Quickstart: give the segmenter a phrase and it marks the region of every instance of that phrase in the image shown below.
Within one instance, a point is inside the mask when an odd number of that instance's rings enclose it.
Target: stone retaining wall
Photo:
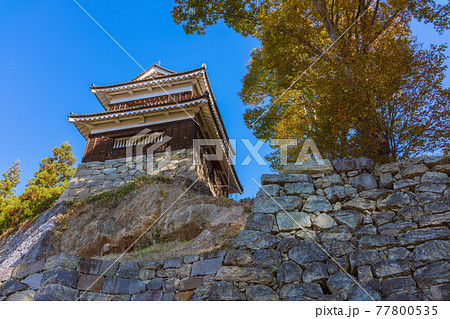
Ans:
[[[127,158],[114,159],[103,162],[88,162],[79,164],[75,175],[71,180],[68,186],[59,199],[58,202],[75,200],[98,193],[120,187],[128,183],[141,176],[147,175],[149,165],[154,165],[154,172],[150,175],[159,174],[165,177],[172,178],[176,176],[182,176],[196,181],[196,167],[192,165],[193,159],[193,149],[183,149],[170,152],[170,161],[159,167],[160,164],[167,158],[165,153],[158,153],[153,155],[151,164],[148,163],[149,156],[143,155],[134,157],[130,163],[127,162]]]
[[[426,157],[376,167],[372,161],[364,158],[335,160],[332,167],[326,166],[325,173],[317,173],[317,167],[312,170],[315,174],[302,174],[302,169],[311,172],[311,166],[292,168],[297,174],[262,175],[262,186],[254,201],[251,214],[244,229],[238,234],[231,250],[159,261],[124,262],[108,268],[112,262],[62,255],[51,257],[45,261],[0,271],[0,298],[8,300],[75,300],[79,298],[83,300],[450,300],[450,178],[450,157]]]

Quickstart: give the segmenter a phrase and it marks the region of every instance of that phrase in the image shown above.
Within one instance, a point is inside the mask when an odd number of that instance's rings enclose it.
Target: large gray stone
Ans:
[[[278,294],[272,289],[266,286],[262,285],[257,285],[255,286],[249,287],[246,292],[247,300],[252,301],[278,301],[279,299]]]
[[[432,240],[434,241],[429,241],[422,244],[416,247],[413,252],[413,260],[416,262],[429,262],[441,260],[450,260],[450,241],[438,240]]]
[[[379,292],[374,289],[369,283],[361,283],[363,284],[355,285],[353,286],[348,297],[348,300],[353,301],[373,301],[373,300],[377,301],[381,300],[381,296]]]
[[[377,233],[377,229],[375,226],[371,225],[366,225],[354,233],[357,238],[359,238],[368,235],[376,235]]]
[[[210,289],[209,292],[208,296],[208,300],[215,301],[233,301],[242,300],[242,295],[239,289],[229,282],[224,281],[222,282],[214,283]]]
[[[294,195],[304,197],[306,197],[315,193],[314,186],[314,184],[307,182],[300,182],[296,183],[287,183],[284,185],[284,189],[287,195]]]
[[[350,241],[344,240],[335,240],[328,243],[324,243],[324,245],[330,253],[333,256],[340,257],[346,255],[351,252],[354,251],[355,247]]]
[[[119,262],[117,261],[115,261],[103,260],[101,266],[99,270],[99,275],[104,276],[115,276],[117,270],[119,266]]]
[[[417,176],[421,176],[427,172],[428,172],[428,168],[426,165],[422,164],[419,164],[417,165],[408,166],[402,171],[402,175],[407,178],[412,178]]]
[[[182,266],[183,262],[183,258],[171,258],[166,260],[165,260],[163,268],[178,268]]]
[[[281,189],[281,186],[277,184],[271,184],[269,185],[262,185],[256,195],[256,197],[272,196],[278,196]]]
[[[329,201],[324,197],[313,195],[308,197],[304,206],[303,207],[303,211],[310,213],[319,211],[322,212],[327,212],[332,211],[332,207]]]
[[[267,270],[272,273],[277,270],[280,265],[282,261],[281,254],[279,251],[270,249],[260,249],[255,251],[253,256],[254,258],[254,265],[257,267],[263,268]]]
[[[376,176],[380,175],[384,173],[391,173],[395,174],[399,172],[400,169],[398,163],[388,163],[390,164],[385,164],[375,167],[374,172]]]
[[[430,183],[439,183],[443,182],[444,184],[447,183],[448,183],[448,175],[444,173],[440,172],[426,172],[422,177],[420,180],[423,183],[429,182]]]
[[[320,164],[314,160],[309,161],[305,161],[301,164],[297,163],[290,163],[283,166],[283,172],[286,174],[309,174],[326,173],[330,173],[334,171],[333,165],[331,163],[328,159],[323,159],[324,164]]]
[[[214,274],[218,271],[222,264],[223,258],[212,258],[214,259],[210,259],[198,261],[193,263],[192,267],[191,276],[204,275],[209,275]]]
[[[201,286],[203,283],[203,277],[199,276],[190,276],[192,277],[188,277],[181,280],[178,289],[180,291],[189,291],[194,290]]]
[[[50,284],[37,291],[34,297],[34,301],[73,301],[77,300],[77,296],[78,292],[76,289],[70,288],[62,285],[56,284]]]
[[[326,188],[335,185],[344,185],[344,183],[340,175],[338,174],[328,174],[318,179],[314,182],[314,186],[318,188]]]
[[[295,262],[304,267],[308,267],[312,263],[318,261],[324,261],[329,257],[326,251],[315,243],[306,241],[302,241],[299,245],[294,247],[290,249],[288,254],[290,259],[294,260]]]
[[[23,290],[25,291],[20,291],[15,293],[11,295],[7,298],[7,301],[31,301],[34,299],[35,295],[36,292],[33,290]]]
[[[80,273],[97,275],[99,272],[102,262],[101,260],[98,260],[90,258],[81,258],[81,260],[78,269]]]
[[[301,282],[302,280],[302,272],[303,272],[299,265],[292,261],[287,261],[282,264],[279,268],[277,272],[277,280],[280,287],[286,284],[296,282]]]
[[[102,292],[111,294],[128,295],[132,295],[137,294],[145,290],[146,286],[141,280],[137,279],[131,279],[116,277],[106,277],[103,283]]]
[[[147,289],[152,290],[156,290],[161,289],[164,281],[162,278],[155,278],[151,280],[147,283]]]
[[[437,261],[426,266],[418,269],[414,273],[414,278],[420,288],[425,289],[435,285],[437,285],[450,282],[450,263],[447,261]]]
[[[347,172],[357,170],[365,170],[369,172],[373,170],[374,166],[375,166],[373,160],[363,157],[358,157],[356,158],[347,158],[335,160],[333,160],[333,165],[338,172]]]
[[[44,262],[43,260],[32,263],[16,265],[12,274],[12,277],[19,280],[24,278],[32,274],[37,273],[43,270],[44,268]]]
[[[394,192],[393,191],[388,189],[372,189],[374,190],[369,190],[363,191],[359,193],[359,196],[366,199],[379,201],[380,200],[384,199]]]
[[[29,276],[23,280],[21,282],[27,285],[32,289],[39,289],[41,286],[41,282],[43,277],[43,273],[38,273]]]
[[[351,200],[346,202],[343,204],[343,208],[348,210],[367,211],[365,210],[372,211],[375,209],[375,202],[361,197],[356,197]]]
[[[428,192],[417,192],[419,193],[415,193],[417,201],[418,202],[413,204],[417,204],[424,205],[426,204],[441,200],[442,199],[442,195],[440,194]]]
[[[322,242],[331,242],[336,240],[340,240],[345,241],[349,240],[352,236],[350,232],[346,226],[342,225],[341,225],[322,232],[319,235],[319,237]]]
[[[404,218],[402,219],[408,220],[412,220],[424,214],[424,213],[423,209],[419,206],[406,206],[399,210],[398,214]]]
[[[418,186],[415,189],[416,192],[429,192],[436,193],[440,194],[443,193],[447,186],[445,184],[427,183],[423,183]]]
[[[377,277],[382,278],[386,278],[394,276],[403,276],[409,274],[410,266],[409,262],[405,260],[386,260],[384,261],[380,261],[373,264],[372,266]]]
[[[362,220],[362,215],[360,212],[352,210],[342,210],[333,213],[334,218],[339,224],[343,224],[349,228],[350,230],[355,231],[356,229],[359,225]]]
[[[411,276],[405,276],[403,277],[397,277],[385,279],[381,281],[381,292],[385,298],[392,295],[411,295],[417,292],[416,284]]]
[[[320,283],[326,280],[329,276],[328,272],[327,267],[324,263],[320,262],[314,262],[316,263],[312,263],[310,267],[306,268],[304,272],[303,273],[302,278],[304,283]]]
[[[392,188],[393,184],[395,181],[391,173],[383,173],[380,175],[379,186],[382,189],[388,188]]]
[[[299,240],[298,239],[294,237],[289,236],[284,238],[283,238],[277,246],[277,249],[283,253],[287,253],[289,250],[291,248],[299,244]]]
[[[305,174],[262,174],[261,178],[261,182],[263,185],[272,184],[276,184],[283,185],[286,183],[303,182],[307,182],[309,181],[309,177]]]
[[[62,254],[52,256],[47,259],[45,264],[44,269],[48,270],[49,269],[58,267],[62,267],[75,270],[77,267],[80,261],[80,257],[64,253],[60,253]]]
[[[255,249],[268,248],[274,246],[279,242],[277,237],[264,232],[248,230],[243,229],[237,236],[233,244],[233,248],[244,248]]]
[[[323,296],[322,290],[319,284],[315,284],[313,283],[309,284],[299,283],[294,283],[292,284],[288,284],[281,288],[280,292],[280,296],[281,300],[289,301],[293,301],[297,300],[301,301],[312,300],[321,300]]]
[[[450,212],[446,212],[448,213],[439,214],[424,216],[420,216],[419,219],[419,223],[420,227],[439,226],[446,226],[450,225]]]
[[[328,200],[329,200],[333,203],[337,201],[342,201],[353,198],[357,195],[357,190],[353,187],[349,185],[334,185],[324,189],[324,191]]]
[[[394,236],[389,236],[376,235],[372,236],[364,236],[360,239],[359,244],[359,248],[362,249],[383,248],[388,248],[397,245],[397,241]]]
[[[444,165],[436,165],[434,168],[435,171],[439,172],[450,173],[450,164],[446,164]]]
[[[0,288],[0,296],[7,296],[18,291],[27,289],[28,288],[27,285],[24,284],[14,279],[10,279],[2,284]]]
[[[44,272],[42,280],[41,285],[44,286],[51,284],[57,284],[67,286],[73,288],[77,287],[78,278],[79,274],[77,271],[60,267],[48,270]]]
[[[409,258],[412,254],[409,250],[403,247],[394,247],[387,252],[388,256],[388,259],[393,260],[405,260]]]
[[[431,240],[444,239],[448,239],[450,236],[450,232],[449,228],[444,226],[434,227],[419,229],[412,230],[400,236],[399,237],[399,241],[401,245],[419,244],[423,242]]]
[[[349,292],[353,286],[354,285],[356,284],[356,279],[352,276],[347,273],[345,273],[341,271],[338,272],[330,276],[326,283],[327,286],[330,292],[334,294],[337,293],[344,291],[345,292]]]
[[[426,213],[433,214],[443,213],[446,212],[450,212],[450,205],[448,205],[445,203],[441,201],[439,202],[429,203],[425,205],[424,209]]]
[[[381,235],[397,235],[406,231],[418,228],[417,224],[411,221],[400,221],[398,222],[385,224],[378,227],[378,229]]]
[[[410,199],[408,195],[402,192],[395,192],[387,197],[387,198],[383,200],[378,203],[378,207],[383,210],[394,209],[398,209],[403,207],[407,205],[410,201]]]
[[[235,266],[243,266],[251,264],[253,261],[253,257],[251,253],[249,251],[245,250],[229,250],[227,254],[223,263],[224,265]]]
[[[252,213],[267,213],[271,214],[276,213],[282,211],[291,211],[300,208],[301,201],[301,197],[291,196],[279,196],[275,197],[259,197],[254,200],[252,208]]]
[[[331,228],[337,226],[337,224],[333,218],[330,215],[323,213],[319,215],[314,219],[313,224],[315,227],[321,230],[326,230]]]
[[[218,271],[215,277],[215,281],[234,281],[252,283],[269,285],[273,285],[276,281],[274,277],[267,271],[263,269],[252,267],[223,266],[218,270]]]
[[[450,301],[450,283],[447,284],[439,285],[438,285],[430,287],[430,292],[434,301]]]
[[[352,177],[350,177],[349,180],[353,187],[354,187],[359,191],[374,189],[378,187],[377,183],[373,175],[366,173],[365,173]]]
[[[351,268],[353,269],[356,267],[363,265],[371,265],[376,262],[385,259],[385,258],[384,254],[380,251],[373,249],[369,250],[357,250],[353,252],[350,253],[349,258]]]
[[[422,176],[421,181],[423,183],[428,183],[426,182],[433,183],[442,183],[444,184],[449,183],[448,175],[446,173],[438,172],[427,172]]]
[[[396,181],[393,185],[393,189],[396,190],[401,190],[405,189],[407,190],[411,190],[420,183],[416,181],[411,179],[401,179],[403,180]]]
[[[274,220],[274,216],[269,214],[253,213],[247,218],[246,229],[247,229],[266,232],[271,232],[271,231],[273,227]]]
[[[297,230],[306,227],[311,227],[310,215],[306,213],[302,212],[282,212],[277,214],[277,222],[279,231],[284,231]]]
[[[119,267],[116,274],[117,276],[127,278],[136,278],[139,276],[139,272],[140,270],[138,264],[134,262],[122,262]]]
[[[384,211],[380,212],[373,212],[372,215],[372,220],[373,220],[375,225],[379,227],[382,225],[389,223],[393,220],[396,215],[393,211]]]
[[[448,164],[450,161],[450,157],[448,156],[426,156],[424,159],[424,164],[425,164],[430,167],[432,167],[436,165]]]

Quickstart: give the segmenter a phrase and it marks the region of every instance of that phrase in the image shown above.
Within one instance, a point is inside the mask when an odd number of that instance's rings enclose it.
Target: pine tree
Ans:
[[[20,164],[19,160],[18,160],[13,163],[13,165],[9,168],[2,174],[2,178],[0,180],[0,205],[8,196],[12,196],[15,192],[14,188],[19,184],[20,180]]]

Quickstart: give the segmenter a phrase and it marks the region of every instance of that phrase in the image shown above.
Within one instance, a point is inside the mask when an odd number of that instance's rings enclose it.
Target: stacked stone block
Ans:
[[[80,163],[74,176],[65,190],[57,202],[67,201],[71,201],[123,186],[141,176],[158,174],[164,177],[171,178],[178,176],[182,176],[193,180],[197,179],[196,168],[193,164],[193,149],[183,149],[170,152],[170,156],[165,153],[158,153],[151,156],[144,155],[136,156],[131,159],[123,158],[108,160],[104,162],[94,162]]]
[[[450,300],[450,157],[423,157],[402,162],[377,166],[371,160],[364,158],[342,159],[323,166],[323,172],[310,163],[303,167],[289,167],[290,174],[262,175],[261,185],[245,227],[235,239],[232,249],[165,260],[115,263],[66,255],[52,256],[44,262],[19,266],[13,269],[0,270],[0,298],[11,300],[140,300]]]

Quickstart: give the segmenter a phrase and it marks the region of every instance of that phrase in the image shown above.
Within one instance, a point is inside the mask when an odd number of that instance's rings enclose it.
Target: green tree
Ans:
[[[77,161],[72,154],[72,147],[66,142],[59,147],[53,148],[53,156],[43,159],[39,165],[39,169],[29,181],[23,193],[18,196],[9,196],[0,207],[0,233],[36,216],[52,206],[60,196],[77,170],[71,166]]]
[[[252,52],[240,95],[244,103],[249,106],[244,115],[245,122],[259,139],[282,138],[313,139],[326,157],[336,157],[365,155],[382,162],[399,159],[438,149],[448,152],[450,147],[448,143],[450,128],[450,90],[443,86],[445,66],[445,46],[434,46],[424,50],[411,31],[410,24],[413,19],[433,24],[439,33],[449,29],[450,4],[440,5],[434,1],[418,0],[396,0],[392,1],[370,0],[315,0],[309,1],[287,0],[279,1],[229,0],[217,1],[177,0],[172,13],[175,22],[181,24],[186,32],[203,34],[207,27],[222,19],[230,27],[244,36],[252,36],[260,40],[261,46]],[[269,158],[274,168],[280,168],[276,149]],[[288,155],[293,159],[300,149],[292,147]]]
[[[39,165],[39,169],[28,182],[24,192],[21,196],[23,200],[27,202],[27,211],[34,215],[38,214],[52,206],[62,193],[75,173],[76,169],[71,167],[76,162],[76,158],[72,154],[72,147],[65,141],[61,146],[53,149],[53,156],[43,159]]]
[[[20,164],[19,160],[18,160],[13,163],[13,165],[9,168],[2,174],[2,178],[0,180],[0,206],[8,196],[12,196],[15,192],[14,188],[19,184],[20,180]]]

